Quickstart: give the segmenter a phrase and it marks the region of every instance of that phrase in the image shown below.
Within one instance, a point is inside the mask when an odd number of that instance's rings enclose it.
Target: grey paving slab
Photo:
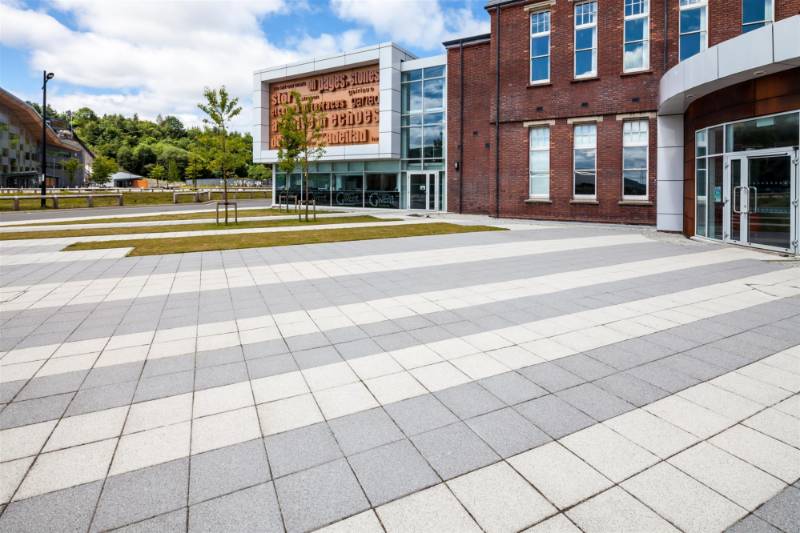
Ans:
[[[342,453],[334,437],[327,424],[324,422],[266,437],[265,442],[273,476],[279,477],[312,467],[342,457]]]
[[[293,352],[294,359],[300,369],[304,369],[326,365],[342,361],[342,358],[336,350],[331,346],[298,351]]]
[[[283,339],[274,339],[257,343],[243,345],[243,356],[248,360],[288,353],[290,350]]]
[[[58,419],[65,411],[74,394],[72,393],[65,393],[46,397],[10,403],[0,414],[0,429],[4,429],[26,425],[44,421]]]
[[[142,378],[149,378],[162,375],[178,373],[179,372],[193,370],[195,365],[195,359],[194,354],[184,354],[182,355],[150,359],[146,361],[142,374]]]
[[[248,380],[247,367],[244,361],[196,369],[194,379],[194,389],[199,390],[241,382]]]
[[[609,375],[617,371],[615,368],[607,364],[603,363],[584,354],[578,354],[554,360],[554,363],[585,380],[592,381]]]
[[[24,388],[19,393],[14,400],[17,401],[27,400],[76,391],[80,386],[89,371],[79,371],[36,378],[32,378]]]
[[[258,531],[267,533],[284,531],[280,513],[272,483],[264,483],[210,500],[190,506],[189,511],[189,524],[188,531],[193,532],[239,532]]]
[[[196,354],[196,366],[199,368],[221,365],[243,361],[244,358],[241,346],[235,346],[216,350],[198,351]]]
[[[492,411],[502,408],[505,404],[477,383],[468,383],[448,388],[435,393],[436,398],[441,401],[444,405],[458,417],[462,419],[471,418]]]
[[[541,445],[551,440],[549,436],[511,408],[506,408],[481,415],[466,421],[467,425],[493,449],[501,457],[506,458]]]
[[[328,423],[336,438],[341,449],[345,455],[351,455],[402,439],[403,434],[394,422],[381,407],[333,419]]]
[[[442,479],[448,480],[501,459],[484,441],[463,422],[453,424],[411,437],[413,443],[426,459],[433,467]]]
[[[789,486],[754,511],[755,515],[784,531],[788,532],[800,530],[800,489],[793,486]]]
[[[773,526],[755,515],[751,514],[744,518],[725,530],[725,533],[781,533],[781,530]]]
[[[495,396],[510,406],[539,397],[547,394],[546,390],[516,372],[507,372],[501,374],[480,380],[479,383]]]
[[[344,459],[341,459],[277,479],[275,482],[279,504],[282,512],[286,529],[291,533],[312,530],[357,513],[369,508],[369,504],[355,476]]]
[[[194,371],[184,371],[182,372],[143,378],[139,382],[134,397],[134,401],[137,402],[161,398],[191,392],[193,388],[194,376]]]
[[[659,388],[626,372],[620,372],[595,381],[594,385],[638,407],[646,405],[669,395],[667,391]]]
[[[603,421],[631,410],[635,408],[634,405],[599,387],[590,383],[587,383],[556,393],[558,397],[584,412],[597,421]]]
[[[137,386],[137,382],[132,381],[130,382],[113,384],[100,387],[79,390],[75,395],[64,416],[70,416],[108,409],[129,404],[133,399]]]
[[[189,459],[185,458],[111,477],[106,480],[91,527],[91,531],[100,531],[122,526],[184,507],[186,506],[189,469]]]
[[[594,424],[594,420],[565,401],[552,394],[518,405],[515,409],[536,426],[554,439],[557,439]]]
[[[98,481],[53,492],[9,504],[0,518],[0,532],[7,533],[26,533],[87,531],[102,487],[102,482]]]
[[[98,367],[94,368],[89,372],[81,386],[82,389],[91,388],[120,383],[138,380],[142,372],[144,365],[143,361],[107,367]]]
[[[626,372],[636,377],[652,384],[671,393],[677,392],[700,382],[701,381],[676,370],[662,361],[657,361],[630,369]]]
[[[179,533],[187,531],[187,509],[183,508],[177,510],[137,522],[114,530],[115,533]]]
[[[524,368],[519,371],[523,376],[550,392],[556,392],[585,382],[585,380],[566,370],[552,362],[548,362]]]
[[[450,424],[458,420],[440,401],[430,394],[420,396],[385,406],[386,411],[405,434],[409,436],[424,432]]]
[[[250,486],[265,482],[270,479],[269,468],[263,442],[259,439],[249,441],[199,454],[192,455],[189,485],[189,497],[188,501],[190,505]]]
[[[297,364],[291,354],[288,353],[284,354],[274,355],[245,360],[250,379],[256,379],[294,371],[298,370]]]
[[[351,456],[349,461],[359,481],[371,503],[374,507],[408,494],[431,486],[441,481],[422,456],[408,440],[404,439]]]

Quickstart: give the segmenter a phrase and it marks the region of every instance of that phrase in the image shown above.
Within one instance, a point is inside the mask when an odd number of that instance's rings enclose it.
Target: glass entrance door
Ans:
[[[797,253],[798,194],[797,189],[797,156],[795,151],[763,153],[751,155],[731,155],[726,163],[725,189],[726,193],[725,204],[726,240],[739,243]]]
[[[436,178],[436,173],[421,172],[415,173],[408,173],[408,205],[410,209],[425,210],[439,210],[438,180]]]

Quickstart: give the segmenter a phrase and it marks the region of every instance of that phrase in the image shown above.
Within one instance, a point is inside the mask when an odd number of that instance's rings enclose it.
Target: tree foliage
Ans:
[[[92,168],[91,181],[95,184],[103,184],[108,182],[111,175],[117,171],[118,167],[116,161],[108,157],[102,155],[98,155],[93,162]]]
[[[68,179],[68,183],[70,187],[74,185],[74,182],[77,171],[80,166],[80,161],[74,157],[70,157],[63,162],[63,167],[65,171],[66,175]]]
[[[278,164],[283,171],[287,173],[295,172],[299,167],[303,177],[306,209],[305,216],[308,221],[309,185],[309,163],[323,157],[325,150],[325,144],[322,129],[325,117],[324,112],[314,108],[312,98],[308,97],[304,98],[296,91],[292,91],[290,101],[284,108],[284,113],[277,119],[277,127],[279,138]]]
[[[227,132],[226,148],[227,156],[223,157],[222,146],[215,134],[215,128],[188,128],[176,117],[168,115],[152,121],[141,119],[136,115],[130,117],[114,114],[99,116],[90,108],[84,107],[72,112],[72,125],[80,138],[94,153],[115,160],[120,168],[138,175],[149,176],[151,168],[157,164],[163,166],[171,179],[188,180],[204,178],[222,178],[221,165],[224,159],[228,177],[246,178],[252,162],[252,137],[249,133]],[[60,113],[48,105],[48,117],[65,118],[67,113]],[[199,163],[190,171],[186,172],[193,157]],[[41,106],[31,103],[39,111]]]

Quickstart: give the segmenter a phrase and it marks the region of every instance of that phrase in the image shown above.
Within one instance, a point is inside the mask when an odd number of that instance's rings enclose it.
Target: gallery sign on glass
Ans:
[[[271,84],[269,106],[270,124],[269,149],[278,149],[279,135],[277,129],[277,120],[291,102],[292,92],[297,92],[303,98],[311,98],[314,107],[325,114],[322,130],[326,145],[331,146],[339,145],[374,144],[379,142],[379,74],[378,65],[370,66],[301,78]]]

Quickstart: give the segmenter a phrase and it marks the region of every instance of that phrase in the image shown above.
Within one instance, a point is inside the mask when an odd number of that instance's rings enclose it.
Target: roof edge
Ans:
[[[475,35],[446,41],[442,43],[445,48],[449,48],[455,46],[470,44],[490,40],[491,36],[491,33],[486,33],[484,34]]]

